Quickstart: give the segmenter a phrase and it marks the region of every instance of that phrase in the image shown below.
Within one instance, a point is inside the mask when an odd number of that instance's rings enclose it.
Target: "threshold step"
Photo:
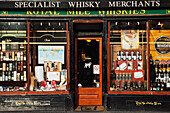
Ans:
[[[85,105],[87,106],[77,106],[75,109],[75,111],[104,111],[104,106],[89,106]]]

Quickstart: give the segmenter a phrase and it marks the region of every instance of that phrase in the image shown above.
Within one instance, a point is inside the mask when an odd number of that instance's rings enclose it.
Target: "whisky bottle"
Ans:
[[[8,81],[11,81],[11,73],[12,72],[8,71]]]
[[[120,81],[118,79],[117,84],[117,90],[121,89],[120,88]]]
[[[136,54],[136,59],[139,60],[139,51],[137,51]]]
[[[6,71],[6,63],[3,63],[3,65],[2,70],[5,71]]]
[[[14,60],[17,61],[17,53],[15,51],[15,55]]]
[[[116,70],[120,70],[118,62],[117,61],[117,65]]]
[[[133,69],[131,67],[131,63],[133,62],[128,61],[128,70],[129,70]]]
[[[166,82],[166,87],[169,92],[170,90],[170,80],[168,80],[167,84]]]
[[[123,60],[125,61],[126,60],[126,56],[124,51],[123,56]]]
[[[23,52],[21,52],[21,55],[20,58],[21,56],[20,60],[23,61]]]
[[[7,62],[6,67],[6,71],[9,71],[9,64]]]
[[[131,60],[134,60],[134,56],[133,58],[134,55],[134,52],[132,50],[131,52]]]
[[[159,78],[157,81],[157,85],[156,88],[157,86],[157,91],[160,91],[160,87],[161,87]]]
[[[13,73],[14,77],[14,81],[17,81],[17,71],[14,71]]]
[[[138,59],[141,60],[142,60],[142,56],[141,52],[139,52],[139,56]]]
[[[12,73],[11,77],[11,81],[14,81],[14,72],[12,70],[12,72],[11,75]]]
[[[26,52],[24,52],[24,61],[26,61]]]
[[[6,61],[6,53],[3,53],[3,61]]]
[[[15,59],[15,54],[16,53],[12,52],[12,61],[16,60]]]
[[[128,56],[129,52],[127,50],[126,53],[126,60],[129,60],[129,54]]]
[[[128,81],[127,84],[127,90],[130,90],[130,81]]]
[[[117,55],[117,59],[119,62],[121,58],[120,57],[120,52],[118,50]]]
[[[160,81],[164,80],[164,78],[163,67],[164,67],[162,63],[161,66],[160,78],[161,76]]]
[[[128,56],[128,60],[131,60],[132,59],[129,51]]]
[[[124,90],[125,81],[122,81],[121,89]]]
[[[20,61],[21,60],[20,56],[20,52],[18,52],[17,55],[17,61]]]
[[[5,72],[2,72],[2,81],[5,81]]]
[[[123,60],[123,51],[119,52],[121,53],[121,60]]]
[[[6,70],[5,75],[5,81],[8,81],[8,72]]]
[[[125,80],[124,90],[127,90],[127,82]]]
[[[9,53],[6,53],[6,57],[5,55],[6,58],[6,61],[9,61]]]
[[[26,71],[24,71],[24,81],[27,81]]]
[[[151,80],[150,85],[150,91],[153,91],[153,84]]]
[[[134,52],[133,60],[137,60],[136,56],[136,52]]]
[[[9,63],[9,71],[12,71],[13,65],[12,63]]]
[[[0,60],[3,61],[3,52],[1,52],[1,59]]]
[[[129,80],[129,73],[125,73],[126,77],[126,80]]]
[[[0,72],[0,81],[2,81],[2,72]]]
[[[50,71],[49,63],[48,64],[47,62],[46,71]]]

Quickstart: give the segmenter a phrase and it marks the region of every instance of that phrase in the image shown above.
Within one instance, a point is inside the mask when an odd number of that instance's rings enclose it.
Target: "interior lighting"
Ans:
[[[61,23],[59,21],[59,26],[61,26]]]
[[[117,23],[119,22],[115,22],[115,25],[119,24]]]
[[[138,25],[140,25],[140,22],[137,22]]]
[[[128,25],[130,25],[130,22],[128,22]]]
[[[161,25],[160,21],[159,20],[158,25]]]
[[[20,26],[20,22],[18,22],[19,27]]]
[[[91,42],[91,40],[86,40],[87,42]]]
[[[96,41],[99,42],[98,38]]]
[[[51,26],[51,23],[49,21],[48,25]]]
[[[9,27],[11,24],[9,21],[8,23]]]
[[[40,26],[42,26],[42,22],[41,21]]]

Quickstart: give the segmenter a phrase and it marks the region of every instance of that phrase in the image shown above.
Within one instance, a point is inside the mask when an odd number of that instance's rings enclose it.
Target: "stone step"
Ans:
[[[77,106],[75,110],[76,111],[104,111],[104,106]]]

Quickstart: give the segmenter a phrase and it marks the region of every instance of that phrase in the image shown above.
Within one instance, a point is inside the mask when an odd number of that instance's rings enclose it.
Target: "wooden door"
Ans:
[[[102,38],[76,38],[75,41],[75,105],[102,105]]]

